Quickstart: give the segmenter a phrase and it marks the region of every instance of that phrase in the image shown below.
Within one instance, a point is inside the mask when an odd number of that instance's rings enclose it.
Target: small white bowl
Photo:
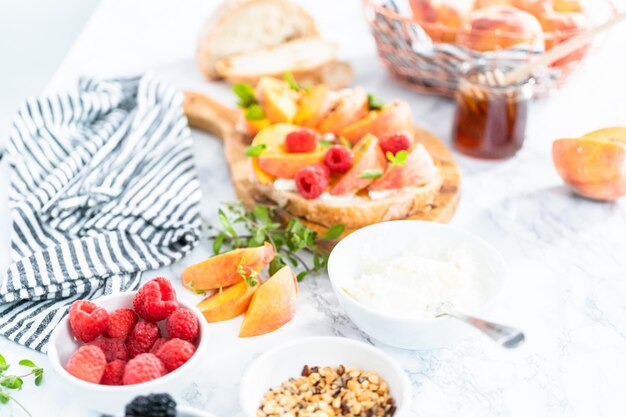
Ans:
[[[246,417],[255,417],[263,396],[271,388],[279,386],[290,378],[300,376],[304,365],[321,367],[328,366],[336,367],[342,365],[377,372],[389,387],[391,395],[396,402],[397,409],[394,417],[404,417],[409,416],[412,398],[410,381],[407,375],[396,362],[380,350],[368,344],[350,339],[337,337],[312,337],[298,340],[281,345],[265,353],[256,359],[248,368],[242,378],[240,390],[240,403]]]
[[[68,373],[64,367],[70,357],[82,344],[73,337],[67,315],[53,331],[51,335],[48,347],[48,358],[52,368],[64,385],[67,391],[72,393],[72,397],[81,403],[86,408],[106,414],[119,415],[123,413],[126,404],[133,400],[136,396],[153,393],[170,392],[177,390],[189,374],[197,371],[199,361],[201,361],[208,344],[207,328],[205,319],[195,306],[178,298],[180,306],[188,309],[195,314],[199,322],[199,337],[195,344],[197,348],[196,352],[184,365],[162,377],[154,380],[138,384],[123,386],[109,386],[90,383],[79,379]],[[132,301],[136,291],[101,297],[92,301],[97,305],[103,307],[110,312],[120,308],[132,308]]]
[[[452,318],[444,317],[425,319],[401,317],[378,311],[357,301],[343,290],[346,279],[350,279],[360,272],[360,262],[366,252],[384,260],[393,257],[414,246],[425,245],[452,249],[462,247],[473,257],[479,273],[493,283],[485,302],[481,307],[463,313],[479,316],[485,313],[495,297],[503,287],[506,276],[506,265],[501,255],[489,244],[477,237],[448,225],[431,222],[406,220],[384,222],[368,226],[352,233],[338,243],[331,253],[328,264],[328,272],[332,286],[340,304],[354,323],[367,334],[380,341],[391,346],[407,349],[423,349],[450,346],[464,338],[478,335],[477,331],[466,324]]]

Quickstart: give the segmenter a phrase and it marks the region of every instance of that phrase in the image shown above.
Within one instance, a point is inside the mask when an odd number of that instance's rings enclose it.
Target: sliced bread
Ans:
[[[231,0],[225,2],[207,22],[201,32],[196,55],[197,62],[201,70],[208,79],[215,79],[218,75],[214,67],[219,60],[234,55],[252,51],[269,46],[278,45],[285,42],[302,37],[317,36],[317,29],[313,18],[301,7],[287,0]]]
[[[352,70],[348,64],[336,62],[336,45],[315,37],[298,39],[278,45],[258,49],[254,51],[232,56],[219,61],[216,65],[216,70],[219,76],[232,83],[243,82],[254,84],[262,77],[273,77],[282,78],[285,72],[291,72],[298,82],[312,84],[322,82],[328,85],[332,90],[346,86],[352,80]]]

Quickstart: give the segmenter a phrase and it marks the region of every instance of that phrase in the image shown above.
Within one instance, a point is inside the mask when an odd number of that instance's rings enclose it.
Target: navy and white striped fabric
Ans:
[[[86,299],[138,288],[142,271],[158,268],[181,259],[199,240],[201,225],[199,212],[200,188],[192,158],[190,132],[182,108],[182,95],[173,88],[149,76],[111,80],[81,79],[76,91],[27,101],[20,109],[13,123],[5,156],[10,166],[11,256],[13,262],[0,278],[0,334],[33,349],[45,351],[49,334],[66,312],[68,306],[77,299]]]

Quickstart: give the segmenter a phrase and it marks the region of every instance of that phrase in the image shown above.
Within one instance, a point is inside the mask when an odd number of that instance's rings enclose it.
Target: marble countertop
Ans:
[[[481,162],[456,155],[463,174],[462,200],[452,224],[486,239],[500,250],[509,265],[509,279],[503,295],[489,317],[524,328],[527,335],[527,345],[514,352],[501,350],[479,335],[447,349],[408,351],[388,347],[365,337],[343,313],[336,300],[326,276],[308,277],[302,282],[296,318],[279,331],[259,338],[240,339],[236,337],[241,318],[210,326],[211,347],[202,368],[173,394],[183,403],[210,411],[221,417],[242,416],[238,402],[238,384],[245,367],[260,353],[282,342],[307,335],[337,335],[371,342],[399,361],[413,381],[413,415],[420,417],[619,416],[626,408],[624,393],[626,366],[626,201],[612,204],[595,203],[574,196],[563,186],[552,165],[550,152],[552,139],[579,135],[601,127],[626,124],[626,54],[626,27],[617,29],[557,96],[531,104],[527,144],[515,158],[501,162]],[[203,82],[192,60],[198,29],[217,2],[202,0],[175,2],[163,0],[103,0],[51,82],[48,92],[70,86],[80,74],[110,76],[155,70],[181,86],[207,92],[229,104],[234,103],[226,86]],[[339,44],[342,57],[354,65],[357,82],[386,99],[400,97],[410,102],[416,123],[449,141],[453,107],[451,100],[413,93],[390,81],[378,60],[358,0],[302,1],[317,18],[323,35]],[[197,162],[204,194],[203,216],[212,219],[220,202],[235,199],[219,141],[207,135],[194,132]],[[94,416],[75,402],[71,392],[63,392],[51,373],[40,388],[27,387],[16,396],[29,406],[34,416]],[[9,231],[6,166],[0,163],[0,270],[8,265]],[[160,275],[176,279],[184,267],[209,255],[209,242],[203,242],[190,256],[175,265],[144,274],[144,280]],[[46,357],[0,338],[0,352],[12,363],[27,356],[46,367]],[[0,416],[21,416],[19,409],[0,405]],[[195,296],[181,289],[184,298]]]

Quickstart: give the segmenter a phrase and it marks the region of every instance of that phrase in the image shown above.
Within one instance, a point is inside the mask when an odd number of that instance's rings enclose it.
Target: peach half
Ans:
[[[289,153],[286,148],[285,143],[286,136],[290,133],[302,129],[298,126],[290,124],[281,123],[269,126],[257,134],[252,142],[252,146],[265,145],[265,150],[257,157],[252,158],[253,169],[257,177],[261,183],[265,183],[272,177],[291,179],[299,169],[306,166],[321,163],[324,157],[325,151],[320,144],[313,152],[293,153]],[[255,166],[269,176],[264,176],[259,174]]]
[[[262,335],[273,331],[281,327],[288,322],[294,317],[296,310],[296,303],[298,291],[298,285],[296,277],[290,267],[286,266],[278,271],[265,282],[259,288],[253,295],[240,330],[239,337],[250,337]]]
[[[274,247],[266,241],[263,246],[237,249],[212,257],[206,260],[188,267],[182,272],[182,282],[184,286],[193,290],[208,290],[231,286],[241,281],[242,277],[237,270],[241,264],[248,275],[252,273],[252,271],[259,272],[267,265],[271,262],[275,255]]]
[[[592,199],[606,201],[615,201],[626,194],[626,128],[610,128],[592,132],[578,139],[561,139],[554,141],[552,149],[553,160],[557,171],[566,184],[579,194]]]

